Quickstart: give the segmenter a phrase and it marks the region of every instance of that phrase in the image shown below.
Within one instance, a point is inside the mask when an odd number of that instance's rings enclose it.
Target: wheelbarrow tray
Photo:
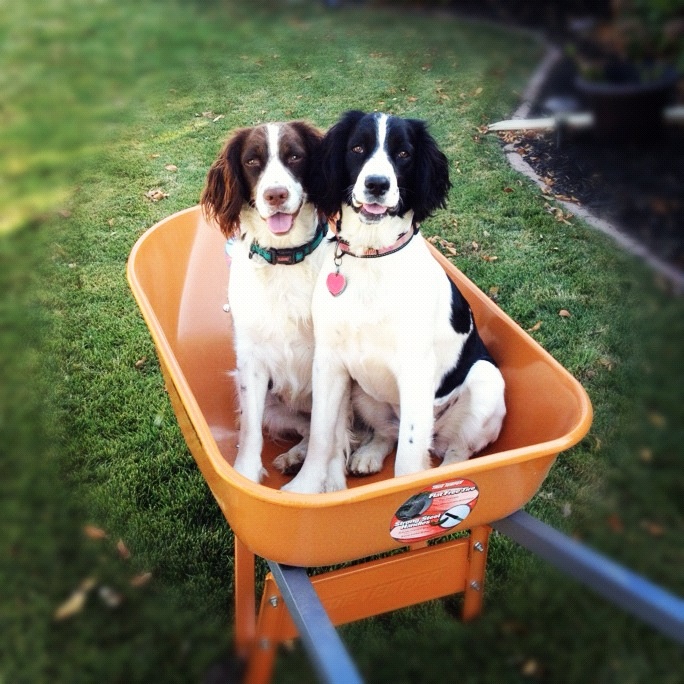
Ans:
[[[279,491],[287,479],[272,466],[272,460],[291,445],[266,440],[262,457],[269,476],[260,485],[247,480],[233,469],[238,440],[238,405],[232,372],[235,367],[231,316],[225,310],[229,271],[224,256],[224,238],[215,225],[207,223],[198,205],[166,218],[149,229],[136,243],[128,263],[128,280],[152,336],[171,401],[186,442],[233,532],[251,552],[279,563],[298,566],[320,566],[340,563],[408,546],[406,540],[390,535],[398,510],[414,495],[464,483],[474,485],[478,497],[464,521],[433,536],[485,525],[505,517],[524,506],[538,490],[558,454],[576,444],[588,431],[593,414],[585,389],[568,372],[439,252],[431,250],[471,305],[480,334],[505,377],[507,413],[499,439],[469,461],[393,478],[394,454],[387,458],[382,472],[364,478],[348,477],[346,490],[327,494],[305,495]]]

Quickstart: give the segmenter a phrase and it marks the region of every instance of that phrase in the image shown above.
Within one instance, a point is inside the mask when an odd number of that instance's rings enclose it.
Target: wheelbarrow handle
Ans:
[[[664,590],[658,586],[522,511],[518,512],[491,524],[494,529],[507,536],[570,576],[586,585],[622,609],[638,617],[659,631],[680,643],[684,643],[684,600]]]
[[[349,655],[319,598],[304,568],[282,565],[272,561],[267,561],[271,572],[301,637],[302,643],[320,680],[328,684],[361,684],[362,680],[354,663]]]

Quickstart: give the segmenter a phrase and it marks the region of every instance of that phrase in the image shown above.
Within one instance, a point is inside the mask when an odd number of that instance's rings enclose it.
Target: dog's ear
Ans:
[[[313,200],[319,210],[328,218],[333,216],[339,212],[349,185],[350,181],[346,165],[346,156],[348,139],[358,123],[365,115],[363,111],[351,110],[343,114],[339,121],[330,128],[323,138],[320,148],[317,177],[314,186],[314,195]]]
[[[239,218],[244,204],[250,200],[248,187],[243,175],[240,156],[244,142],[250,129],[242,129],[237,131],[227,142],[210,168],[207,177],[206,184],[201,196],[200,203],[207,217],[216,220],[223,233],[228,237],[236,235],[239,231]]]
[[[315,204],[315,197],[319,182],[318,178],[320,174],[320,149],[323,136],[322,131],[306,121],[294,121],[289,123],[298,133],[305,145],[307,158],[303,179],[305,189],[308,195],[308,199]]]
[[[419,223],[429,217],[435,210],[445,207],[448,192],[451,187],[448,160],[428,131],[426,122],[414,119],[408,121],[413,130],[414,146],[416,156],[413,175],[411,202],[415,221]]]

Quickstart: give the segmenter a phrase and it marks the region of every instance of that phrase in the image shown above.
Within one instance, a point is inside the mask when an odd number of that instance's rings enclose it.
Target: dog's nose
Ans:
[[[377,175],[371,175],[366,178],[365,183],[365,187],[368,192],[375,197],[379,197],[387,192],[390,187],[390,181],[388,177]]]
[[[284,186],[275,186],[265,190],[264,195],[264,199],[269,206],[277,206],[285,202],[289,196],[289,191]]]

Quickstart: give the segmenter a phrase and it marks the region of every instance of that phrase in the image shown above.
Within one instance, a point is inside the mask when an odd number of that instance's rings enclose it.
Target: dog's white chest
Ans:
[[[272,392],[306,411],[310,406],[311,382],[311,369],[314,350],[313,326],[311,316],[311,297],[318,270],[313,254],[302,264],[283,266],[257,265],[244,254],[239,253],[234,256],[229,286],[229,296],[235,327],[235,342],[238,359],[247,354],[259,357],[260,361],[269,371]]]

